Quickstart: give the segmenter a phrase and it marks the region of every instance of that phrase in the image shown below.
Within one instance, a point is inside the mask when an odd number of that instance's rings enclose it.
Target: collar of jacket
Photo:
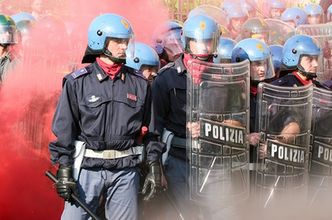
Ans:
[[[101,82],[108,78],[109,78],[109,77],[98,64],[96,60],[94,63],[94,67],[95,66],[97,70],[96,75],[97,79]],[[119,71],[119,73],[114,77],[113,81],[117,80],[118,79],[122,79],[120,80],[124,82],[126,77],[126,72],[124,66],[124,64]]]
[[[183,54],[180,56],[174,61],[177,72],[180,76],[180,74],[185,74],[187,73],[187,69],[184,64],[184,54]]]

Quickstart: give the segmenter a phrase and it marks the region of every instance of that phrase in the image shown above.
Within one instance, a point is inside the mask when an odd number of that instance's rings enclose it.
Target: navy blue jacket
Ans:
[[[156,122],[155,124],[158,131],[162,133],[163,127],[170,131],[174,133],[178,137],[186,138],[186,101],[187,77],[186,75],[187,71],[182,61],[183,57],[181,55],[174,63],[170,63],[163,67],[159,72],[152,85],[154,108],[156,114],[155,117]]]
[[[120,72],[113,80],[108,77],[96,62],[84,68],[65,76],[63,86],[63,90],[54,116],[52,129],[57,138],[56,140],[50,143],[49,147],[52,161],[64,165],[73,165],[73,155],[75,148],[72,141],[79,140],[87,143],[87,148],[100,151],[112,149],[117,150],[124,150],[136,146],[138,137],[142,126],[149,126],[151,114],[151,90],[147,81],[141,77],[134,74],[134,70],[125,66],[121,68]],[[106,159],[84,158],[82,168],[95,168],[118,169],[128,167],[134,167],[140,162],[138,156],[128,156],[128,157],[116,159]],[[153,161],[158,160],[162,151],[162,146],[159,142],[158,134],[151,131],[145,138],[145,143],[147,147],[147,161]]]

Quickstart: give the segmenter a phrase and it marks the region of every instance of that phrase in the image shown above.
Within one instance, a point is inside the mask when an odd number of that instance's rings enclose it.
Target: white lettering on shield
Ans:
[[[332,149],[330,148],[325,147],[321,145],[319,145],[318,150],[318,158],[321,159],[325,160],[326,161],[332,162]]]
[[[271,157],[286,161],[300,163],[304,163],[305,159],[305,151],[303,150],[298,149],[282,145],[278,145],[274,143],[272,143],[271,146],[271,153],[270,151]]]
[[[204,124],[205,128],[205,136],[207,137],[211,137],[211,135],[213,139],[220,140],[233,143],[240,144],[244,144],[244,135],[243,130],[238,129],[234,128],[226,127],[219,125],[213,125],[209,123],[206,123]]]

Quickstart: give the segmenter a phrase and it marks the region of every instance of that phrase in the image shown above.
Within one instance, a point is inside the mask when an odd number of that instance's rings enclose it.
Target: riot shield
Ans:
[[[217,64],[194,60],[188,64],[187,97],[187,125],[199,124],[199,136],[195,138],[189,130],[187,134],[187,139],[189,166],[190,199],[202,205],[216,208],[215,203],[220,207],[224,207],[246,199],[249,194],[249,173],[248,166],[249,160],[247,136],[249,129],[249,61],[232,64]]]
[[[264,206],[264,208],[287,204],[294,198],[298,198],[300,202],[305,200],[308,175],[308,162],[311,118],[312,110],[312,85],[300,87],[280,87],[264,83],[260,83],[258,87],[257,120],[258,130],[261,134],[261,138],[257,158],[257,166],[255,182],[256,196],[258,196],[259,204]],[[296,204],[300,205],[297,200]]]
[[[316,88],[315,86],[313,93],[313,101],[312,124],[312,131],[311,133],[312,137],[310,162],[309,171],[310,176],[309,187],[309,202],[310,206],[315,206],[315,208],[319,207],[324,209],[323,207],[327,208],[327,204],[331,204],[332,198],[332,122],[332,92],[324,89]]]
[[[265,21],[268,25],[270,30],[268,43],[269,45],[278,44],[283,45],[287,39],[294,35],[295,33],[295,29],[288,24],[278,19],[264,19]]]
[[[332,51],[331,53],[332,47],[332,23],[326,23],[328,24],[301,25],[296,28],[296,34],[305,34],[310,36],[314,38],[319,44],[323,52],[323,56],[320,57],[319,62],[317,76],[317,80],[321,82],[323,82],[332,79]]]
[[[189,12],[188,17],[204,14],[209,16],[215,19],[219,25],[221,25],[227,27],[228,23],[227,19],[227,13],[220,8],[212,5],[202,4],[204,5],[199,5],[199,6],[193,9]]]

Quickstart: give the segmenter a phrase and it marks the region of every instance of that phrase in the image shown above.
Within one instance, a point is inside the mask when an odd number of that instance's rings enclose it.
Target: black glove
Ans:
[[[54,185],[56,185],[56,189],[59,196],[65,199],[65,201],[70,201],[71,199],[71,194],[75,192],[76,192],[76,183],[74,180],[72,173],[73,172],[72,167],[64,166],[60,165],[60,166],[57,172],[57,176],[58,182]]]
[[[149,171],[145,179],[142,191],[142,193],[144,196],[144,198],[143,199],[147,201],[150,200],[155,197],[158,192],[160,192],[161,188],[161,169],[160,162],[156,161],[152,162],[149,162]]]

